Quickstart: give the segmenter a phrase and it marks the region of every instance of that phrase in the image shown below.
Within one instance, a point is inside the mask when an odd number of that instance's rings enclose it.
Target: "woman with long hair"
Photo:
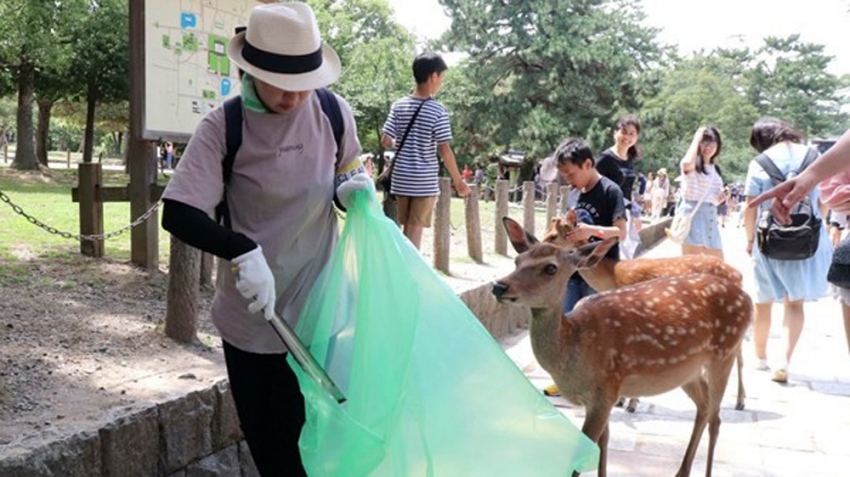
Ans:
[[[821,227],[817,250],[811,258],[797,260],[779,260],[765,257],[755,244],[756,222],[758,214],[767,212],[771,204],[764,203],[758,208],[747,208],[745,212],[745,222],[747,242],[747,253],[752,256],[756,286],[754,325],[754,345],[759,369],[768,370],[766,350],[771,323],[772,304],[782,302],[784,306],[783,337],[785,348],[784,356],[772,376],[773,381],[784,383],[788,381],[788,366],[802,331],[804,320],[804,301],[817,299],[826,295],[828,291],[826,278],[832,255],[832,248],[825,227]],[[750,143],[756,151],[767,156],[787,179],[800,173],[801,166],[810,149],[802,143],[802,135],[782,121],[772,118],[762,118],[755,123],[751,133]],[[771,177],[754,158],[749,165],[745,188],[748,203],[764,192],[772,188]],[[815,190],[808,193],[812,204],[818,204],[819,192]],[[822,219],[824,211],[814,208],[814,215]]]
[[[641,127],[640,122],[637,117],[630,115],[620,117],[615,126],[613,136],[615,142],[613,146],[600,154],[596,162],[596,167],[598,172],[616,183],[622,190],[624,199],[628,202],[632,200],[632,193],[636,177],[635,164],[641,153],[638,143]]]
[[[641,155],[638,143],[641,127],[640,122],[637,117],[630,115],[619,117],[614,129],[614,145],[600,154],[596,162],[596,169],[603,176],[608,178],[618,185],[623,193],[628,219],[628,235],[620,248],[622,258],[627,259],[634,258],[634,253],[639,243],[639,237],[641,208],[634,199],[633,192],[636,176],[635,163]]]
[[[692,220],[689,233],[682,246],[682,254],[704,254],[723,258],[722,244],[717,219],[717,205],[725,199],[723,195],[723,181],[717,159],[722,149],[722,140],[718,130],[711,126],[702,126],[696,131],[691,144],[680,164],[682,176],[682,192],[684,200],[681,206],[682,210],[676,212],[688,216],[697,208]]]

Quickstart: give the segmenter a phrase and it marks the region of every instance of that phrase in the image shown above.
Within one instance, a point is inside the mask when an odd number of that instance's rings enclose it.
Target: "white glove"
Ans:
[[[365,173],[359,173],[354,175],[349,179],[340,184],[337,189],[337,196],[342,206],[348,209],[351,205],[351,196],[355,191],[364,190],[369,190],[374,196],[375,192],[375,182]]]
[[[275,314],[275,305],[276,297],[274,277],[262,252],[262,248],[258,244],[256,248],[233,259],[232,263],[236,264],[236,288],[245,299],[252,300],[248,307],[250,313],[256,313],[263,309],[265,320],[271,320]]]

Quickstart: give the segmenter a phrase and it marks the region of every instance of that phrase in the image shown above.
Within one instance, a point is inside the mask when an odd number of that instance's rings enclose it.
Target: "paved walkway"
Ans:
[[[745,411],[734,411],[736,387],[734,371],[724,400],[719,440],[715,454],[714,477],[832,477],[850,474],[850,363],[839,304],[831,298],[825,298],[805,306],[807,321],[790,367],[790,382],[784,386],[770,381],[770,372],[755,370],[751,338],[744,342],[745,369],[744,375],[748,398]],[[675,475],[688,442],[695,413],[693,403],[680,389],[663,395],[642,399],[635,414],[616,408],[612,411],[608,471],[610,477],[651,477]],[[507,351],[537,388],[542,388],[551,383],[549,376],[534,360],[527,336]],[[743,246],[744,238],[743,229],[723,229],[726,259],[744,273],[746,286],[751,286],[752,275]],[[768,350],[769,360],[778,359],[782,352],[781,334],[782,306],[775,306]],[[560,398],[551,399],[579,428],[584,418],[584,411]],[[703,436],[692,474],[696,476],[704,475],[708,434]],[[646,256],[677,256],[680,252],[676,245],[666,241]],[[596,472],[582,475],[594,476]]]

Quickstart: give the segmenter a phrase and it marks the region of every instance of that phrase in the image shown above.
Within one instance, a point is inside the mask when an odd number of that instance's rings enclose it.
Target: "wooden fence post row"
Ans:
[[[439,182],[440,190],[436,206],[434,232],[434,267],[444,273],[449,274],[450,249],[451,237],[451,195],[452,187],[450,178],[441,177]]]

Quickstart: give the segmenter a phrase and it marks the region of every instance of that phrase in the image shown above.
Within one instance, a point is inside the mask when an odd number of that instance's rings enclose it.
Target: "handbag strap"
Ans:
[[[413,124],[418,116],[421,110],[425,103],[432,99],[429,97],[421,102],[415,111],[403,134],[399,145],[396,149],[396,153],[392,165],[390,172],[390,180],[395,168],[395,162],[399,159],[399,155],[405,143]]]
[[[711,190],[708,190],[700,199],[697,203],[696,207],[694,209],[691,213],[690,216],[691,221],[700,207],[710,194]]]

